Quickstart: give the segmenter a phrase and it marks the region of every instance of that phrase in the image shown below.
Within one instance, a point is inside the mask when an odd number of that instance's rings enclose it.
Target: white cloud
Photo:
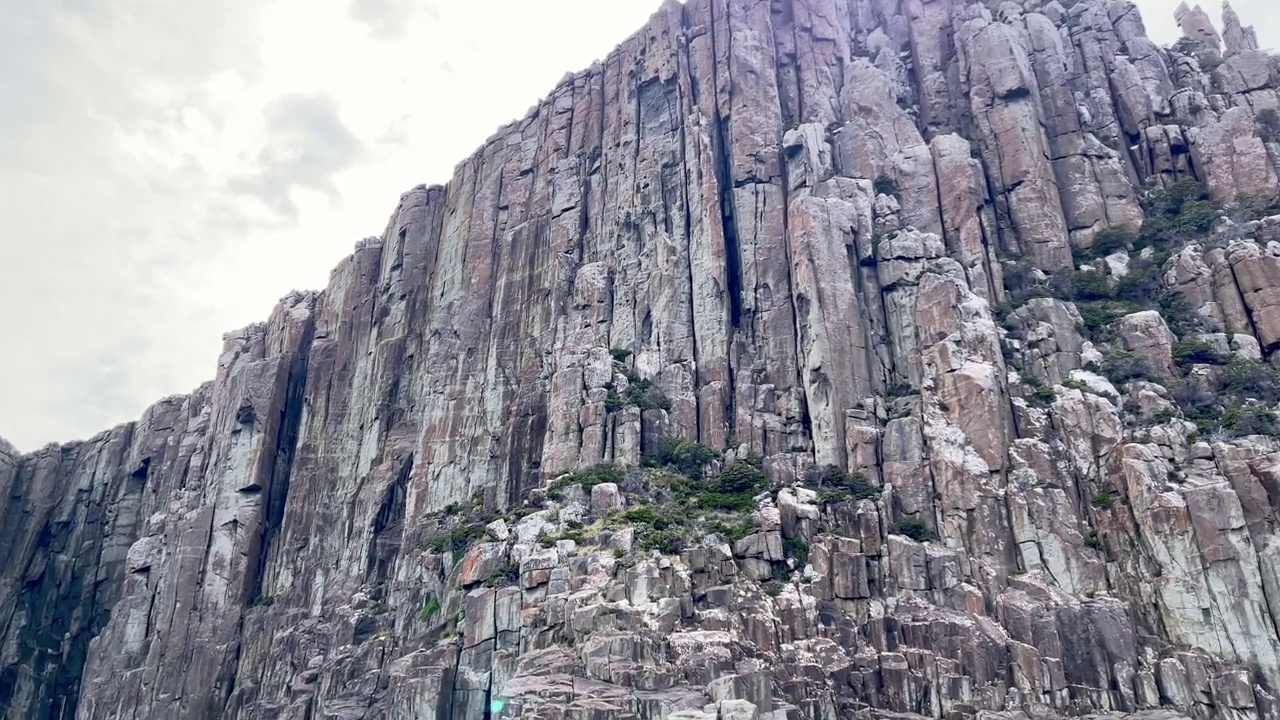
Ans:
[[[212,375],[222,332],[264,318],[276,300],[291,289],[323,287],[330,270],[359,238],[379,232],[400,193],[418,183],[445,182],[455,166],[503,124],[521,116],[565,74],[603,56],[656,10],[661,0],[227,0],[193,4],[159,0],[0,1],[6,21],[0,25],[0,217],[0,306],[5,342],[0,357],[0,433],[26,451],[46,441],[74,439],[136,417],[146,405],[165,395],[187,391]],[[1234,5],[1247,22],[1257,22],[1264,46],[1280,47],[1280,11],[1267,0],[1240,0]],[[1138,0],[1158,42],[1173,42],[1172,0]]]
[[[185,392],[212,376],[223,332],[265,317],[276,299],[294,287],[323,287],[331,268],[359,238],[379,232],[400,193],[420,182],[445,182],[456,165],[500,125],[521,115],[568,70],[584,67],[642,24],[659,0],[548,0],[536,4],[513,0],[222,0],[191,5],[166,0],[27,2],[0,0],[7,20],[0,27],[0,212],[0,298],[6,343],[0,358],[0,433],[26,451],[48,441],[83,437],[134,417],[163,395]]]

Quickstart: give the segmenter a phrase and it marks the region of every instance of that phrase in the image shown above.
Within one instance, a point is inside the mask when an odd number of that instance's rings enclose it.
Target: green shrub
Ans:
[[[1098,492],[1093,497],[1091,502],[1094,507],[1102,509],[1109,509],[1113,507],[1114,503],[1114,498],[1109,492]]]
[[[1119,386],[1129,381],[1153,378],[1156,374],[1147,359],[1135,353],[1126,351],[1119,351],[1109,355],[1105,358],[1101,369],[1104,376],[1114,384]]]
[[[756,526],[754,522],[748,519],[734,522],[728,522],[717,519],[708,522],[708,529],[713,532],[731,542],[735,542],[744,538],[752,534],[756,531]]]
[[[671,555],[679,554],[684,549],[684,538],[678,533],[670,530],[654,532],[643,537],[641,541],[642,548],[649,550],[658,550],[664,554]]]
[[[658,464],[669,467],[689,478],[697,479],[701,477],[703,470],[706,465],[719,457],[719,453],[707,446],[697,442],[681,439],[675,439],[666,442],[658,449],[653,458]]]
[[[629,380],[627,392],[623,398],[627,404],[635,406],[642,410],[670,410],[671,404],[666,395],[650,381],[636,377]]]
[[[1264,141],[1271,142],[1280,142],[1280,116],[1275,109],[1269,108],[1265,108],[1258,111],[1255,117],[1260,136]]]
[[[1094,236],[1093,241],[1089,249],[1090,253],[1093,257],[1103,257],[1120,250],[1125,250],[1132,246],[1137,240],[1138,234],[1130,225],[1111,225],[1101,230]]]
[[[653,526],[661,521],[661,519],[658,514],[652,507],[646,506],[632,508],[623,514],[623,519],[628,523],[640,525]]]
[[[902,518],[895,522],[889,530],[890,534],[895,534],[905,536],[922,543],[936,540],[937,536],[925,522],[917,518]]]
[[[1220,352],[1211,344],[1203,341],[1194,340],[1178,342],[1172,348],[1173,358],[1179,367],[1186,368],[1193,365],[1201,364],[1224,365],[1230,360],[1230,356]]]
[[[1270,404],[1280,402],[1280,374],[1276,370],[1265,364],[1236,357],[1230,360],[1227,364],[1223,375],[1224,393],[1241,399],[1251,399]]]
[[[1192,233],[1207,233],[1220,216],[1222,210],[1220,205],[1216,202],[1211,200],[1195,200],[1185,204],[1175,221],[1175,226],[1182,231]]]
[[[1077,303],[1077,308],[1090,335],[1095,340],[1102,340],[1106,338],[1108,327],[1114,322],[1122,317],[1138,310],[1128,303],[1107,301],[1099,302],[1083,302]]]
[[[810,469],[805,477],[806,483],[818,490],[820,502],[824,504],[873,498],[879,495],[879,490],[864,474],[847,472],[836,465],[828,465],[823,467]]]
[[[610,353],[614,361],[618,363],[626,363],[633,353],[630,350],[621,348],[613,348]]]
[[[795,560],[797,567],[803,567],[807,564],[810,548],[808,544],[798,538],[784,539],[783,546],[784,556]]]
[[[1074,300],[1089,301],[1107,300],[1112,298],[1112,292],[1106,275],[1098,271],[1086,270],[1074,273],[1072,279],[1073,291],[1072,295]]]
[[[581,485],[584,490],[588,492],[597,485],[608,483],[621,483],[626,475],[626,469],[612,464],[602,464],[585,469],[573,472],[553,482],[548,488],[551,497],[562,497],[564,489],[574,485]]]
[[[873,182],[874,191],[878,194],[896,196],[899,191],[898,185],[894,179],[886,175],[879,175]]]
[[[435,534],[427,538],[427,548],[433,552],[440,553],[448,552],[453,554],[455,560],[460,558],[473,543],[484,537],[485,533],[485,523],[477,522],[469,522],[445,532]]]
[[[758,491],[767,484],[767,478],[761,469],[750,462],[740,460],[729,464],[722,471],[716,482],[716,488],[718,492],[731,494],[754,493]]]
[[[1185,177],[1165,188],[1156,188],[1149,192],[1144,200],[1147,218],[1139,235],[1139,244],[1157,247],[1166,246],[1173,242],[1208,232],[1221,213],[1222,207],[1210,198],[1204,187],[1193,178]]]
[[[1142,307],[1151,307],[1153,300],[1160,297],[1163,284],[1159,265],[1150,261],[1141,260],[1131,263],[1128,273],[1117,282],[1113,295],[1116,299]]]
[[[493,587],[505,587],[518,584],[520,577],[520,568],[518,563],[507,563],[497,568],[486,581],[486,585]]]
[[[1201,50],[1203,46],[1200,42],[1188,37],[1182,37],[1169,48],[1169,51],[1175,54],[1192,57]]]
[[[1236,402],[1222,415],[1222,428],[1237,437],[1256,435],[1273,435],[1280,434],[1280,424],[1274,411],[1267,407],[1255,404],[1248,404]]]
[[[618,394],[616,390],[610,387],[605,400],[605,407],[607,412],[613,413],[619,411],[625,406],[625,402],[622,396]]]
[[[1156,309],[1160,312],[1170,330],[1179,336],[1198,334],[1204,330],[1205,326],[1203,318],[1198,314],[1187,299],[1182,294],[1175,291],[1167,291],[1158,296]]]
[[[420,621],[427,622],[440,611],[441,607],[439,600],[435,596],[431,596],[420,611],[419,615]]]

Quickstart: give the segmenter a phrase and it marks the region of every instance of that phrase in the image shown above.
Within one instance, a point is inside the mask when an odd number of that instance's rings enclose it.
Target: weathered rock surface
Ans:
[[[227,335],[214,381],[95,438],[21,456],[0,441],[0,716],[7,718],[622,718],[1051,717],[1092,714],[1158,718],[1279,718],[1280,443],[1266,436],[1198,438],[1156,381],[1116,386],[1093,370],[1102,357],[1073,302],[1039,297],[1008,311],[1005,270],[1066,274],[1106,227],[1143,222],[1142,191],[1192,174],[1216,199],[1277,192],[1276,149],[1261,112],[1280,107],[1270,63],[1232,12],[1220,37],[1201,9],[1180,9],[1178,21],[1203,47],[1199,54],[1162,50],[1147,38],[1135,6],[1122,0],[967,2],[963,0],[691,0],[669,3],[604,61],[563,81],[548,98],[461,164],[449,185],[406,192],[382,236],[360,242],[322,292],[289,294],[266,322]],[[561,474],[602,464],[637,466],[669,437],[699,441],[734,458],[758,456],[774,485],[752,500],[738,532],[654,543],[628,481],[549,489]],[[1229,242],[1181,247],[1162,267],[1163,279],[1233,351],[1272,359],[1280,344],[1280,247],[1263,221]],[[1178,374],[1175,331],[1148,310],[1118,320],[1116,347],[1146,357],[1159,380]],[[811,482],[815,465],[865,473],[875,488],[854,500],[834,501]],[[1115,279],[1128,272],[1127,255],[1105,262]]]

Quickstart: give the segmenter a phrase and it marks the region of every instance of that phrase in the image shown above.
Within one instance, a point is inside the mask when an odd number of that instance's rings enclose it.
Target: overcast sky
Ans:
[[[362,237],[380,233],[400,193],[419,183],[439,183],[500,125],[521,116],[566,73],[589,65],[642,25],[661,0],[215,0],[187,3],[170,0],[0,0],[0,270],[0,434],[25,451],[51,441],[78,439],[132,418],[161,396],[187,392],[212,376],[223,332],[265,318],[276,300],[293,288],[323,288],[330,269]],[[1237,0],[1236,11],[1258,27],[1263,46],[1280,47],[1280,4],[1272,0]],[[1137,0],[1157,42],[1175,39],[1171,13],[1179,0]]]

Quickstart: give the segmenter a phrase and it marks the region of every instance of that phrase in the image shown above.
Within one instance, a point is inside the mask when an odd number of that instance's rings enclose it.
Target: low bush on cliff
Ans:
[[[666,530],[645,535],[640,542],[641,547],[648,550],[659,550],[662,554],[673,555],[679,554],[684,548],[686,541],[681,533],[670,530]]]
[[[1125,351],[1117,351],[1107,356],[1102,363],[1101,372],[1112,384],[1118,387],[1129,381],[1155,378],[1155,372],[1146,358],[1136,353]]]
[[[824,504],[874,498],[878,496],[880,491],[863,473],[845,471],[837,465],[828,465],[823,467],[811,469],[805,476],[805,483],[818,491],[820,502]]]
[[[430,551],[438,553],[452,553],[455,560],[460,559],[471,545],[484,537],[486,522],[474,521],[462,524],[446,532],[437,533],[428,537],[426,546]]]
[[[1207,233],[1222,213],[1222,208],[1219,203],[1211,199],[1206,189],[1193,178],[1185,177],[1165,187],[1156,188],[1147,193],[1143,203],[1146,214],[1146,220],[1139,235],[1139,245],[1158,247]]]
[[[588,493],[597,485],[608,483],[621,483],[625,478],[627,472],[625,468],[611,464],[602,464],[586,469],[577,471],[561,477],[550,484],[547,489],[549,497],[556,499],[563,498],[565,488],[575,485],[580,485]]]
[[[1072,278],[1072,286],[1071,299],[1079,301],[1090,301],[1111,299],[1113,294],[1109,284],[1108,277],[1101,272],[1092,270],[1075,272]]]
[[[1115,301],[1076,303],[1077,309],[1091,338],[1095,341],[1102,342],[1110,339],[1109,327],[1118,319],[1128,314],[1139,311],[1141,308],[1128,303]]]
[[[1275,404],[1280,401],[1280,373],[1266,364],[1232,357],[1225,365],[1219,366],[1211,376],[1191,377],[1172,388],[1171,397],[1186,418],[1196,424],[1200,435],[1212,441],[1251,435],[1274,435],[1280,432],[1280,422],[1275,411]]]
[[[681,439],[674,439],[665,442],[645,458],[648,464],[669,468],[692,479],[701,479],[705,466],[721,456],[718,452],[706,445],[697,442]]]
[[[921,543],[937,540],[937,535],[924,521],[918,518],[901,518],[890,527],[889,533],[904,536]]]
[[[643,378],[633,369],[626,364],[632,353],[628,350],[617,348],[611,350],[615,372],[627,378],[626,388],[620,392],[612,382],[607,387],[608,393],[605,402],[607,412],[616,412],[628,406],[633,406],[643,410],[670,410],[671,402],[664,392],[650,380]]]
[[[1126,225],[1111,225],[1100,230],[1094,237],[1088,252],[1090,256],[1097,258],[1104,257],[1117,251],[1129,249],[1138,241],[1138,233],[1133,227]]]
[[[873,181],[873,188],[876,193],[881,195],[896,196],[899,191],[899,187],[894,179],[886,175],[880,175]]]
[[[697,502],[700,507],[733,512],[744,512],[752,510],[754,497],[768,487],[768,480],[759,466],[749,461],[739,460],[727,465],[715,482],[713,490],[699,494]]]
[[[1184,369],[1199,364],[1223,365],[1230,361],[1230,355],[1221,352],[1211,344],[1203,341],[1190,340],[1176,343],[1172,349],[1173,359],[1178,366]]]
[[[1280,113],[1271,108],[1265,108],[1258,111],[1255,117],[1260,137],[1267,142],[1280,142]]]
[[[508,563],[496,568],[484,584],[490,587],[508,587],[519,583],[520,575],[520,568],[518,563]]]
[[[1046,385],[1037,377],[1030,375],[1023,375],[1023,383],[1029,386],[1031,392],[1026,398],[1028,403],[1033,407],[1038,407],[1043,408],[1052,405],[1057,399],[1057,394],[1053,387]]]
[[[1170,330],[1179,336],[1184,336],[1197,334],[1205,330],[1205,321],[1195,310],[1190,303],[1182,294],[1175,291],[1166,291],[1158,297],[1155,309],[1160,312]]]
[[[424,605],[419,614],[420,621],[428,622],[440,611],[441,607],[439,600],[435,596],[431,596]]]
[[[1265,364],[1240,358],[1234,358],[1227,363],[1222,376],[1225,393],[1243,399],[1251,399],[1266,403],[1280,403],[1280,372]]]

